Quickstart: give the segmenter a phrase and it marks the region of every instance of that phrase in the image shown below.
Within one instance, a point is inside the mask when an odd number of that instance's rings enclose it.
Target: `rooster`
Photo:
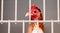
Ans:
[[[27,33],[44,33],[44,26],[42,22],[37,22],[39,23],[35,22],[29,22],[29,24],[28,28]],[[42,14],[40,9],[34,4],[31,6],[31,20],[43,20]],[[25,16],[25,17],[28,16],[29,16],[29,12],[27,12]]]

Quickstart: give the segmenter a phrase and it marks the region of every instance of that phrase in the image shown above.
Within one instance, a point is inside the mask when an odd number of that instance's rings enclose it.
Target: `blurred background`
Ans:
[[[4,6],[3,11],[4,11],[3,14],[3,19],[6,20],[14,20],[15,18],[15,0],[4,0],[4,4],[3,8]],[[29,0],[17,0],[17,19],[20,20],[24,20],[22,19],[28,20],[30,18],[26,17],[25,18],[25,14],[28,10],[29,6]]]
[[[8,33],[8,23],[0,23],[0,33]]]
[[[11,22],[10,25],[10,33],[22,33],[23,31],[21,30],[23,30],[22,26],[23,28],[22,22],[17,23]],[[0,23],[0,33],[8,33],[8,23]]]
[[[28,20],[29,18],[30,17],[25,17],[26,12],[28,12],[29,8],[29,0],[17,0],[17,19],[20,20]]]
[[[45,8],[46,6],[45,10],[46,8],[45,12],[45,16],[46,20],[57,20],[57,16],[58,18],[57,13],[57,0],[46,0]]]
[[[60,22],[54,22],[53,28],[54,30],[53,29],[54,33],[60,33]]]
[[[20,22],[15,23],[11,22],[10,33],[22,33],[23,31],[23,24],[24,23]]]
[[[3,6],[4,4],[3,8],[4,6],[3,11],[3,19],[6,20],[14,20],[15,18],[15,0],[4,0],[4,2]]]

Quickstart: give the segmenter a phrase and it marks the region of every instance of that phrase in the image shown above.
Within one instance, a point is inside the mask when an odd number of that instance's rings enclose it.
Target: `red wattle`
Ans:
[[[32,15],[31,18],[31,20],[34,20],[36,17],[36,15]]]

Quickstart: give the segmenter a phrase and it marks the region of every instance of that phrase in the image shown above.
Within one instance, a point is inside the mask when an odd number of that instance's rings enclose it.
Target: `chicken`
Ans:
[[[30,22],[28,28],[27,33],[43,33],[44,31],[44,26],[42,22],[37,22],[39,23],[35,22]],[[42,14],[40,9],[33,4],[31,7],[31,20],[43,20]],[[25,16],[25,17],[28,16],[29,16],[29,12],[27,12]]]

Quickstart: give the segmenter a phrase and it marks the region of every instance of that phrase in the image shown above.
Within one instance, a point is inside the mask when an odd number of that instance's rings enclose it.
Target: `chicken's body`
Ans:
[[[37,33],[40,32],[38,33],[43,33],[44,31],[44,27],[43,23],[39,22],[38,26],[36,23],[32,22],[30,24],[29,22],[27,33],[35,33],[33,32]]]
[[[44,31],[44,26],[42,22],[30,22],[28,28],[27,33],[43,33]],[[40,9],[34,5],[32,5],[31,10],[31,20],[43,20],[42,14]],[[27,13],[29,13],[28,11]],[[26,15],[27,15],[27,14],[26,13]]]
[[[33,33],[43,33],[43,31],[39,26],[38,24],[35,24],[33,29],[32,32]]]

